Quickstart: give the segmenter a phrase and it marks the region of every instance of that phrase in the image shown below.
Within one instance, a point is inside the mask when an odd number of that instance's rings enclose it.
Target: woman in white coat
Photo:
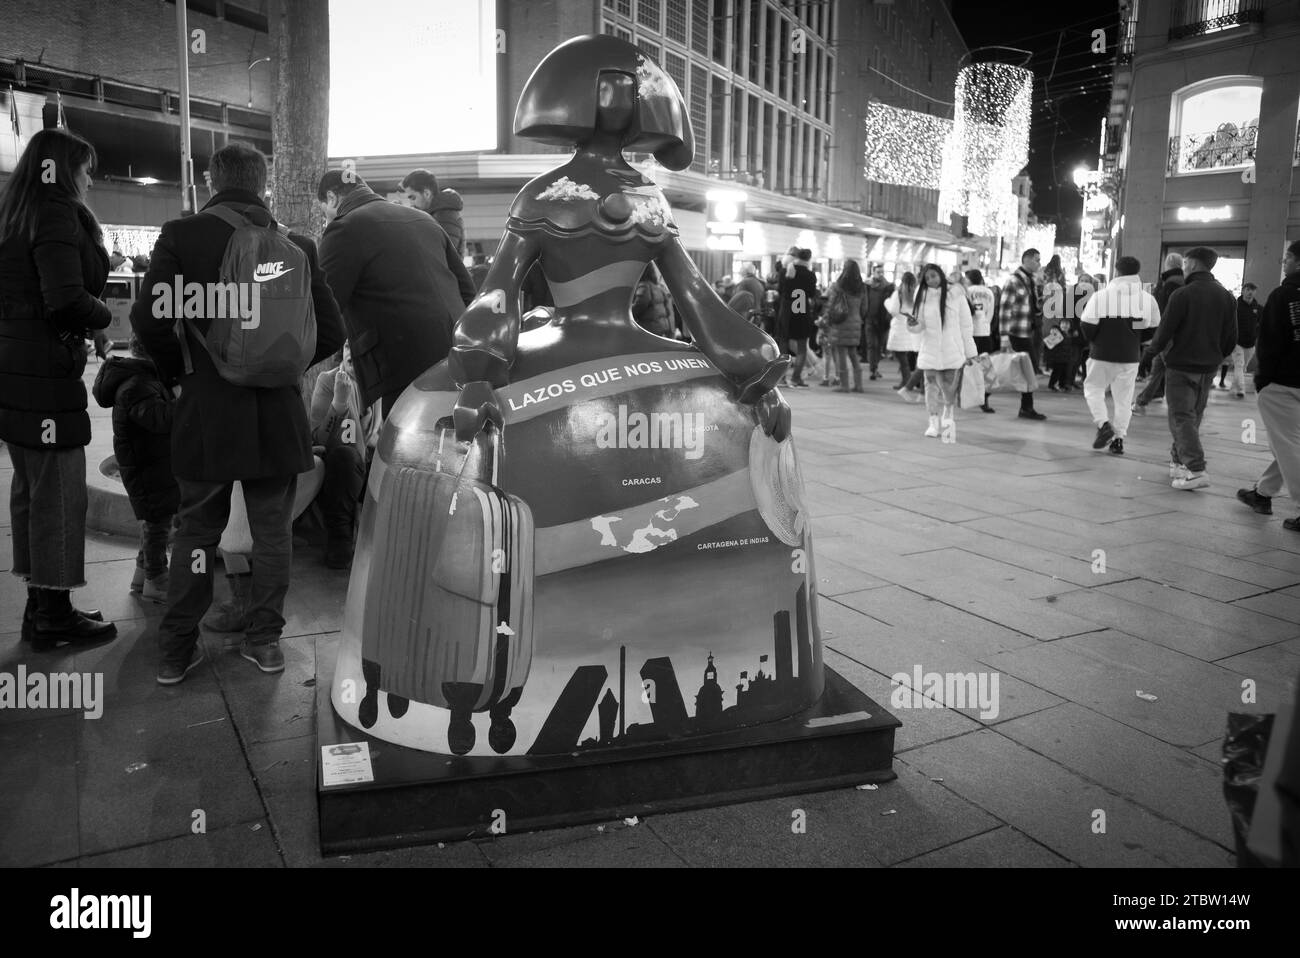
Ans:
[[[909,271],[903,274],[895,292],[887,299],[885,307],[892,319],[885,347],[898,359],[902,385],[894,391],[907,402],[919,402],[921,397],[913,395],[912,388],[921,382],[921,374],[915,365],[920,347],[920,336],[908,330],[906,321],[911,315],[917,291],[917,283],[915,275]]]
[[[975,359],[977,352],[973,337],[973,323],[968,301],[963,288],[951,289],[941,268],[931,263],[924,268],[911,319],[907,322],[909,329],[920,333],[921,339],[917,367],[924,372],[926,401],[930,424],[924,435],[939,438],[941,426],[946,433],[945,442],[955,435],[954,409],[960,380],[960,370]]]

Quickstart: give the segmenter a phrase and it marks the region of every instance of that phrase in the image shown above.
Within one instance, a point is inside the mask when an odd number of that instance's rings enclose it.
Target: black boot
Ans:
[[[49,651],[62,644],[82,645],[105,641],[116,637],[117,631],[114,624],[89,619],[72,607],[69,590],[37,589],[37,606],[32,629],[32,642],[34,651]]]
[[[1022,418],[1036,420],[1042,420],[1047,417],[1034,409],[1033,398],[1033,392],[1021,393],[1021,407],[1018,416]]]
[[[353,527],[350,522],[346,527],[333,527],[328,529],[324,558],[325,565],[332,569],[349,569],[354,553],[354,536]]]
[[[21,634],[21,641],[26,642],[32,641],[36,614],[38,607],[38,597],[41,589],[29,586],[27,590],[27,600],[23,615]],[[89,620],[103,622],[103,613],[99,610],[85,610],[78,613]]]

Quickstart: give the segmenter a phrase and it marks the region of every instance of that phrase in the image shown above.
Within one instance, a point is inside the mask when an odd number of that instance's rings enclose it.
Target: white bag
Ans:
[[[983,406],[986,398],[982,366],[977,364],[972,366],[966,366],[961,371],[959,397],[959,406],[963,409],[973,409]]]

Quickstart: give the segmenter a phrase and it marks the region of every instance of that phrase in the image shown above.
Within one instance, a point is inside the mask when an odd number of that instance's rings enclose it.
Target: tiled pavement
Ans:
[[[135,546],[121,539],[93,538],[82,605],[102,607],[121,629],[116,643],[77,654],[35,656],[18,642],[21,584],[6,575],[0,589],[0,671],[103,671],[108,699],[103,716],[0,710],[0,865],[507,865],[1220,866],[1234,860],[1217,759],[1227,710],[1273,710],[1284,681],[1300,672],[1300,535],[1282,530],[1281,519],[1300,508],[1280,498],[1274,519],[1256,516],[1233,499],[1269,459],[1261,423],[1255,445],[1243,443],[1244,420],[1257,418],[1254,402],[1216,392],[1203,429],[1214,486],[1194,493],[1171,491],[1166,476],[1168,434],[1160,404],[1133,424],[1123,459],[1090,450],[1092,430],[1081,395],[1039,395],[1046,422],[1018,420],[1013,396],[994,396],[997,414],[959,413],[957,444],[922,438],[924,410],[900,403],[885,380],[860,397],[813,388],[790,394],[815,536],[827,662],[883,704],[894,672],[997,672],[999,714],[982,719],[977,708],[900,709],[894,783],[643,819],[322,861],[317,849],[313,766],[315,665],[332,657],[347,575],[323,569],[318,548],[299,548],[288,606],[287,671],[267,678],[206,635],[210,661],[174,690],[155,685],[152,625],[158,613],[126,594]],[[793,809],[806,811],[806,833],[791,831]],[[0,573],[11,568],[9,543],[0,543]],[[1247,679],[1257,688],[1255,705],[1241,705]],[[196,808],[206,815],[206,834],[192,833]],[[0,456],[0,482],[9,485],[8,459]]]

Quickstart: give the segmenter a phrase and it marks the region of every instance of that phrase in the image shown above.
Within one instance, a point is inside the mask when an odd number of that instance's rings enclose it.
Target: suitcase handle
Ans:
[[[467,470],[472,478],[497,488],[500,462],[504,456],[504,432],[489,421],[470,441],[455,473],[457,485],[464,485]],[[454,428],[445,420],[438,423],[443,429],[440,443],[449,440],[456,443]]]

